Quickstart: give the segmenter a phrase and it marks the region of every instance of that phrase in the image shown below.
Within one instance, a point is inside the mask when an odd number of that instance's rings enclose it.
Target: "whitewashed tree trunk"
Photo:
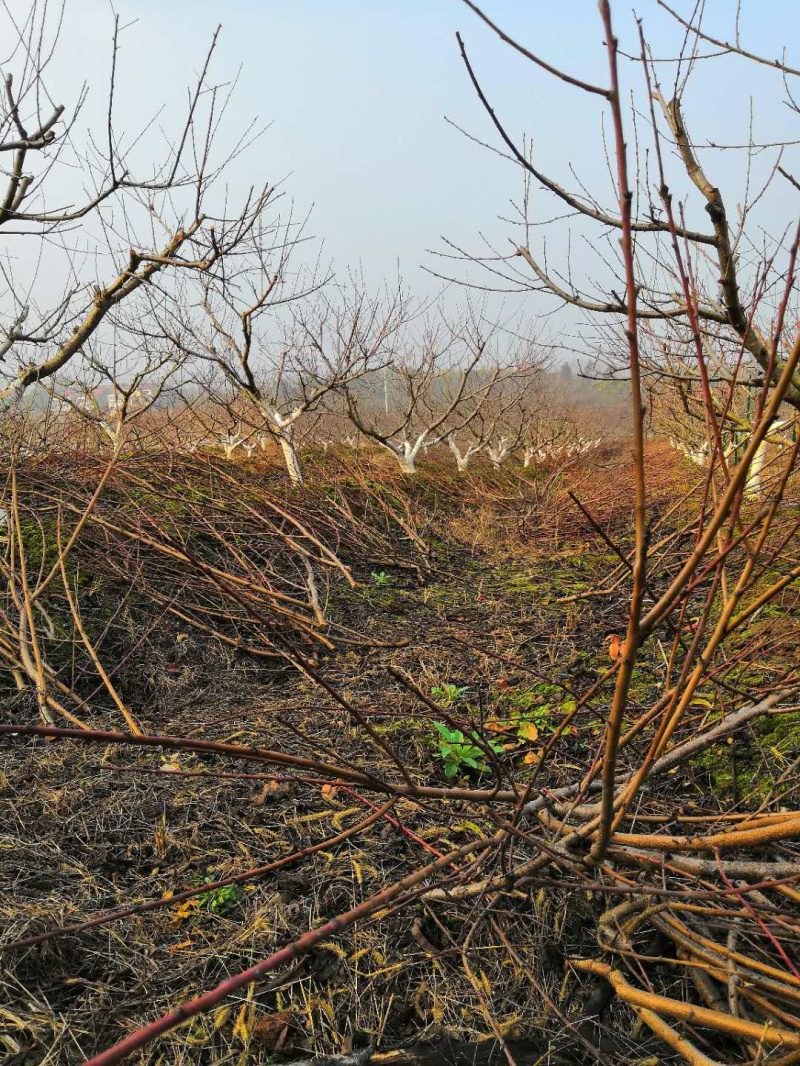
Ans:
[[[380,441],[379,443],[394,455],[403,473],[411,475],[416,474],[416,461],[425,444],[426,433],[422,432],[414,442],[404,440],[399,444],[392,441]]]
[[[303,477],[300,465],[298,453],[293,441],[287,434],[282,433],[280,437],[280,443],[289,476],[292,482],[297,485],[303,484]]]
[[[235,450],[241,445],[242,439],[237,435],[229,434],[224,438],[222,438],[219,442],[223,449],[226,459],[231,459]]]
[[[19,372],[14,382],[9,385],[4,389],[0,390],[0,416],[15,413],[21,404],[22,398],[26,390],[24,379],[27,367]]]
[[[277,411],[269,411],[265,412],[278,431],[278,438],[288,473],[293,484],[301,486],[304,482],[295,437],[295,424],[301,412],[298,408],[290,416],[284,417]]]
[[[480,451],[480,446],[470,443],[462,453],[455,441],[449,438],[448,444],[455,458],[459,473],[465,472],[473,455]]]
[[[523,457],[523,464],[524,468],[529,468],[533,463],[535,459],[541,460],[545,458],[544,452],[537,446],[528,446],[524,448]]]
[[[496,446],[487,446],[487,455],[494,466],[499,467],[508,455],[510,450],[507,438],[502,438]]]
[[[767,459],[767,448],[771,442],[779,451],[791,448],[793,443],[790,437],[779,435],[784,431],[791,429],[792,422],[781,419],[774,422],[769,433],[761,443],[757,449],[750,466],[745,487],[745,495],[749,497],[755,496],[761,493],[763,489],[763,472]]]
[[[408,474],[412,475],[416,473],[416,462],[418,450],[408,442],[404,442],[401,448],[395,454],[402,472]]]
[[[768,443],[765,438],[758,447],[752,460],[748,471],[745,489],[745,495],[751,497],[759,495],[762,489],[762,481],[763,469],[766,463],[767,447]]]

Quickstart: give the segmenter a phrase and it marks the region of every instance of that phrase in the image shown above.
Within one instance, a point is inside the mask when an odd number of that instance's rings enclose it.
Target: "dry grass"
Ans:
[[[575,474],[544,507],[520,470],[495,472],[480,468],[458,484],[442,462],[413,481],[380,475],[373,464],[320,456],[337,474],[311,494],[302,517],[316,530],[338,522],[337,552],[359,581],[354,590],[333,570],[326,583],[326,610],[340,630],[360,635],[362,643],[317,660],[324,677],[365,712],[420,784],[444,783],[428,710],[386,672],[389,665],[407,672],[425,692],[449,682],[469,692],[455,712],[481,723],[512,704],[545,707],[542,735],[561,717],[569,686],[590,681],[608,662],[605,638],[619,616],[619,595],[581,600],[614,566],[614,557],[563,492],[571,486],[603,528],[625,543],[628,493],[625,452],[608,452],[587,482]],[[551,886],[497,893],[489,909],[475,898],[388,912],[335,937],[286,972],[173,1032],[142,1055],[142,1063],[266,1063],[276,1056],[331,1055],[368,1042],[384,1047],[445,1037],[479,1041],[497,1032],[575,1061],[584,1048],[558,1012],[579,1020],[591,986],[564,969],[565,958],[596,951],[594,922],[608,904],[597,892]],[[39,739],[3,743],[0,785],[3,830],[0,839],[0,944],[239,873],[306,848],[364,819],[375,797],[342,786],[331,789],[276,773],[255,780],[201,775],[242,774],[242,763],[207,755],[84,745]],[[296,936],[475,834],[493,831],[489,813],[476,805],[399,800],[391,815],[353,837],[228,894],[215,894],[2,955],[0,1039],[13,1066],[77,1063],[132,1029],[256,962]],[[113,645],[126,662],[118,675],[123,692],[146,730],[365,762],[388,774],[392,766],[331,698],[275,660],[256,658],[174,622],[152,628],[152,602],[133,599]],[[599,743],[604,703],[584,707],[548,768],[548,787],[571,780]],[[715,812],[721,807],[699,767],[650,796],[652,815],[686,801]],[[592,1036],[618,1062],[644,1058],[650,1039],[615,1026],[616,1006]],[[656,507],[675,499],[680,476],[663,451],[654,452]],[[103,555],[89,539],[77,569],[93,567],[104,606],[113,573],[99,565]],[[36,720],[35,699],[7,688],[3,703],[13,721]],[[296,508],[298,496],[256,468],[239,476]],[[656,651],[640,675],[634,710],[658,681]],[[535,745],[521,742],[507,754],[524,779],[524,757]],[[364,646],[373,637],[405,644],[386,648]],[[82,692],[90,684],[85,665],[75,675]],[[178,569],[158,578],[180,584]],[[531,853],[518,841],[516,861]]]

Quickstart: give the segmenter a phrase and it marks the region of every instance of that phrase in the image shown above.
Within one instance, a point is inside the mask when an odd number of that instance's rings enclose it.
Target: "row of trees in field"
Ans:
[[[188,453],[222,452],[228,459],[259,456],[279,448],[292,482],[303,483],[300,451],[308,447],[326,450],[332,445],[372,447],[394,457],[403,473],[414,474],[422,457],[438,446],[449,448],[460,473],[481,453],[496,467],[516,453],[526,466],[574,458],[596,446],[616,428],[619,418],[619,390],[608,397],[581,383],[566,397],[535,344],[519,344],[519,353],[499,352],[477,324],[457,329],[444,325],[428,329],[420,342],[400,334],[407,326],[361,306],[348,321],[347,335],[331,327],[333,316],[327,299],[312,334],[305,319],[294,322],[294,337],[285,339],[274,360],[264,359],[250,367],[249,356],[236,349],[235,361],[218,352],[208,372],[181,336],[181,356],[149,362],[123,377],[119,369],[93,358],[89,373],[68,381],[55,380],[45,385],[46,402],[34,406],[41,438],[83,438],[90,447],[104,442],[114,450],[132,439],[142,446],[176,448]]]
[[[497,466],[516,452],[527,465],[575,456],[595,445],[614,424],[613,405],[627,397],[628,383],[620,383],[610,398],[577,378],[549,373],[553,350],[521,323],[498,325],[470,307],[453,320],[437,307],[419,307],[402,287],[371,297],[361,283],[338,284],[330,271],[302,269],[307,233],[272,184],[250,192],[233,208],[224,184],[257,130],[249,128],[231,148],[218,144],[227,99],[210,75],[216,36],[167,149],[154,161],[148,136],[117,135],[113,122],[118,76],[117,25],[112,46],[107,130],[82,137],[77,133],[86,92],[70,107],[48,104],[48,11],[32,9],[4,75],[5,92],[0,119],[0,158],[9,160],[0,223],[7,241],[0,369],[0,410],[7,417],[49,399],[47,430],[70,412],[95,428],[96,437],[120,448],[133,431],[144,440],[156,425],[172,427],[166,439],[175,447],[222,449],[229,457],[279,447],[293,482],[303,481],[299,450],[304,443],[369,442],[393,456],[406,474],[434,447],[448,446],[460,472],[480,453]],[[732,286],[727,284],[729,307],[700,305],[699,363],[688,308],[669,305],[666,278],[644,302],[641,374],[668,415],[655,422],[691,460],[706,463],[711,453],[705,413],[710,402],[720,443],[752,431],[754,403],[725,403],[726,382],[750,396],[764,385],[741,361],[746,351],[762,370],[764,342],[744,333]],[[524,291],[528,285],[517,262],[531,271],[537,288],[612,320],[622,315],[623,303],[590,301],[555,284],[525,244],[499,260],[505,282]],[[598,205],[569,193],[534,167],[488,109],[528,186],[535,180],[585,218],[608,227],[610,215]],[[625,376],[625,337],[610,328],[592,357],[595,376]],[[637,240],[654,239],[653,258],[662,263],[668,222],[636,223]],[[710,238],[679,226],[675,237],[707,248]],[[464,61],[483,105],[490,106],[464,51]],[[797,404],[797,385],[790,384],[785,403]]]
[[[428,346],[422,359],[322,376],[287,370],[288,358],[282,359],[267,399],[235,390],[217,391],[207,388],[181,389],[181,400],[158,407],[159,389],[132,395],[129,389],[110,392],[99,400],[95,393],[67,399],[67,409],[100,430],[113,443],[132,431],[140,441],[158,442],[189,452],[221,452],[228,458],[254,457],[280,448],[291,481],[302,484],[301,451],[308,448],[326,451],[332,446],[375,449],[394,458],[403,474],[415,474],[419,461],[434,448],[449,448],[459,472],[465,472],[473,458],[481,453],[496,467],[515,454],[526,466],[576,457],[599,444],[602,438],[584,436],[587,425],[596,430],[603,412],[596,404],[567,402],[558,396],[552,380],[534,361],[509,366],[485,360],[483,345],[462,361],[451,342],[444,351]],[[611,430],[617,410],[612,404],[606,412],[605,425]]]
[[[85,99],[82,95],[70,113],[60,105],[45,110],[47,8],[43,8],[21,30],[19,70],[8,69],[0,125],[0,158],[11,159],[0,218],[8,249],[0,363],[0,413],[8,417],[32,405],[47,433],[70,413],[93,428],[95,437],[119,449],[132,432],[144,440],[155,427],[171,427],[160,441],[188,449],[220,448],[229,456],[279,446],[292,481],[303,481],[299,450],[303,442],[361,438],[393,455],[404,472],[412,473],[423,455],[438,444],[450,446],[460,471],[481,451],[497,464],[519,449],[527,461],[577,453],[590,439],[574,400],[556,398],[545,348],[525,336],[529,331],[491,324],[482,313],[469,311],[452,322],[436,307],[420,308],[401,287],[374,298],[357,281],[340,286],[329,272],[296,268],[305,250],[306,234],[272,185],[251,191],[234,210],[223,193],[236,152],[216,151],[225,101],[209,74],[215,40],[188,101],[188,110],[161,160],[141,159],[136,137],[129,150],[113,128],[117,43],[115,31],[106,136],[81,140],[75,131]],[[84,174],[84,186],[74,186],[74,171]],[[44,394],[50,401],[46,417],[41,415]],[[65,188],[76,196],[64,205]]]
[[[7,72],[0,124],[0,158],[9,158],[0,224],[7,241],[0,364],[0,411],[6,422],[30,407],[48,433],[70,413],[94,428],[95,437],[119,449],[134,431],[142,440],[155,425],[170,423],[172,446],[222,448],[226,455],[279,446],[292,481],[303,481],[298,449],[304,441],[360,438],[393,455],[404,472],[413,473],[421,457],[437,444],[449,446],[461,471],[479,451],[497,465],[517,449],[531,462],[584,449],[590,438],[572,396],[559,399],[547,374],[548,352],[521,328],[492,324],[483,313],[469,310],[453,322],[436,306],[417,306],[402,288],[371,298],[361,283],[338,284],[330,272],[300,268],[307,234],[271,184],[250,192],[235,209],[224,194],[228,171],[253,131],[248,131],[233,150],[216,149],[226,100],[210,78],[214,41],[169,147],[160,159],[141,158],[140,137],[120,136],[113,127],[118,52],[115,28],[106,132],[82,140],[76,131],[85,95],[71,108],[47,106],[47,8],[33,9]]]

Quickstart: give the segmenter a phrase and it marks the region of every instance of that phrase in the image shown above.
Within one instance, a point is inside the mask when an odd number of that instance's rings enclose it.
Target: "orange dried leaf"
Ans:
[[[276,781],[269,781],[264,784],[260,793],[251,796],[249,801],[252,805],[261,806],[264,804],[268,796],[278,794],[282,791],[282,786],[280,782]]]
[[[617,634],[613,634],[610,638],[609,655],[613,662],[624,656],[626,651],[626,645]]]
[[[268,1016],[260,1016],[256,1018],[252,1027],[252,1036],[254,1040],[268,1051],[275,1051],[285,1044],[289,1027],[292,1021],[292,1014],[288,1011],[282,1011]]]
[[[172,920],[176,923],[191,917],[195,911],[199,908],[200,904],[198,897],[194,897],[182,903],[175,913]]]

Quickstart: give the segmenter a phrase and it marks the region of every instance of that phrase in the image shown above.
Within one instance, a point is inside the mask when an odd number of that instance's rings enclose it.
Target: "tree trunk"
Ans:
[[[412,475],[416,473],[416,453],[411,451],[394,453],[402,472],[406,474]]]
[[[291,481],[296,485],[303,485],[303,476],[299,461],[299,457],[294,442],[284,435],[280,436],[280,444],[286,465]]]
[[[468,446],[462,454],[458,447],[451,439],[448,443],[456,461],[457,467],[459,473],[464,473],[467,469],[472,456],[480,450],[472,445]]]
[[[494,467],[499,468],[510,452],[510,448],[507,439],[501,439],[496,447],[487,446],[487,454]]]
[[[412,475],[416,473],[416,460],[424,440],[419,439],[413,443],[404,440],[402,444],[397,445],[392,442],[384,445],[394,456],[398,463],[402,472],[406,474]]]
[[[767,440],[765,438],[758,447],[750,465],[747,476],[745,492],[745,496],[752,497],[758,495],[762,487],[762,471],[766,461]]]
[[[14,382],[0,391],[0,416],[3,416],[15,413],[20,403],[26,387],[24,383],[24,371],[20,371],[17,376]]]

